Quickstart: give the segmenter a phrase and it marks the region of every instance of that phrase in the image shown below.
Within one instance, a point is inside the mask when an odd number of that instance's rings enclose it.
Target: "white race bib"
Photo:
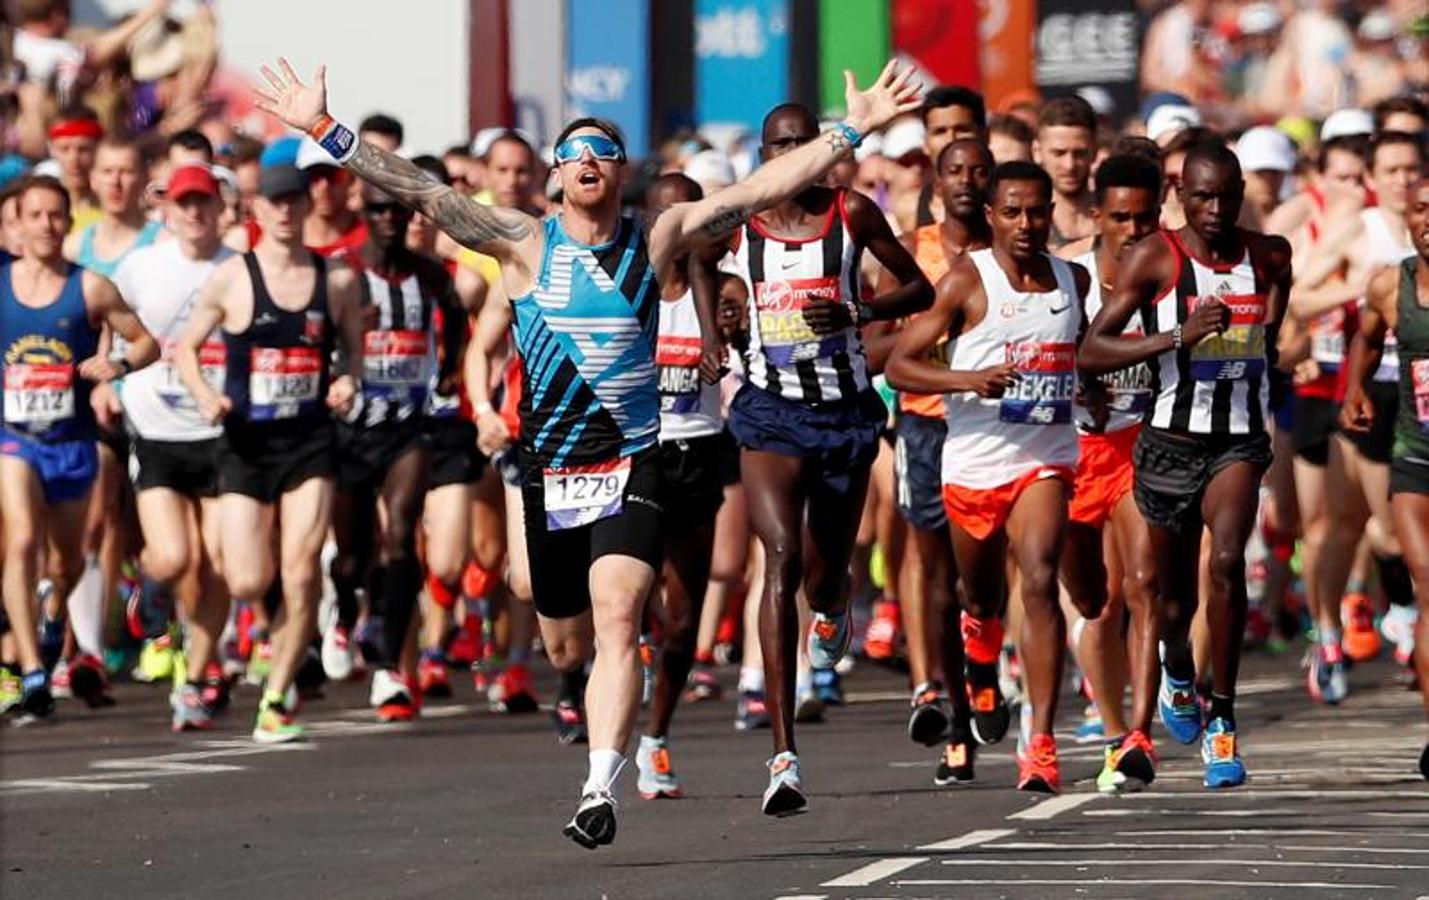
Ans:
[[[623,509],[624,493],[631,471],[631,462],[628,457],[607,462],[580,466],[547,467],[543,471],[543,491],[548,531],[556,531],[581,527],[620,513]]]
[[[5,366],[4,389],[4,417],[7,425],[18,425],[29,431],[44,431],[54,424],[73,417],[75,413],[74,382],[75,367],[68,363],[13,363]]]
[[[311,414],[316,408],[323,364],[321,351],[314,347],[288,347],[284,348],[252,348],[249,384],[250,418],[256,421],[268,421],[296,418],[304,414]]]

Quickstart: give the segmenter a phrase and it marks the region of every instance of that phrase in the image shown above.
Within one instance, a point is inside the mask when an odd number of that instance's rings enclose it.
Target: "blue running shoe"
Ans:
[[[841,614],[830,616],[815,612],[809,634],[809,650],[810,663],[813,669],[832,669],[849,649],[853,634],[850,613],[846,610]]]
[[[1172,677],[1163,667],[1158,699],[1159,712],[1162,723],[1172,738],[1183,744],[1193,744],[1202,733],[1202,708],[1192,680],[1181,681]]]
[[[1205,766],[1204,783],[1207,788],[1223,788],[1240,786],[1245,782],[1247,775],[1245,767],[1238,754],[1236,733],[1223,718],[1215,718],[1207,725],[1202,742],[1202,755]]]
[[[841,685],[841,678],[836,669],[813,669],[812,674],[812,685],[814,693],[826,706],[835,706],[844,704],[844,696]]]
[[[43,617],[40,625],[39,646],[39,651],[43,665],[46,671],[53,671],[59,661],[62,654],[66,628],[63,620]]]
[[[1083,722],[1077,727],[1074,733],[1075,742],[1079,744],[1102,742],[1105,737],[1104,724],[1096,704],[1091,704],[1086,709]]]

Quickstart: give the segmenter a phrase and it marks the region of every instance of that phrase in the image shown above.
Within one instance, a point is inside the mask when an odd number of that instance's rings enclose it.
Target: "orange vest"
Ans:
[[[914,259],[934,287],[949,268],[949,262],[942,243],[941,224],[935,223],[920,227],[914,233]],[[901,411],[908,414],[941,419],[945,414],[942,394],[899,393],[899,406]],[[947,336],[943,335],[930,353],[932,361],[947,365]]]

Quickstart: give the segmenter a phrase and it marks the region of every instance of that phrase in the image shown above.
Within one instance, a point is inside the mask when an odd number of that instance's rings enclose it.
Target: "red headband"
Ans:
[[[97,121],[86,119],[61,119],[52,124],[48,130],[48,139],[53,140],[76,137],[93,139],[97,141],[103,139],[104,131],[102,127]]]

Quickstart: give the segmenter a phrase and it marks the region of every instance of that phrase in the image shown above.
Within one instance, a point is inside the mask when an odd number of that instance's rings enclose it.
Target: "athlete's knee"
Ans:
[[[67,553],[61,554],[52,552],[47,559],[48,574],[61,596],[67,595],[68,591],[76,585],[83,573],[85,563],[84,556],[80,553]]]
[[[321,581],[320,568],[316,559],[308,560],[286,561],[282,571],[282,579],[285,602],[314,606],[321,591]]]
[[[183,576],[189,569],[191,564],[190,554],[186,543],[171,541],[147,543],[141,559],[146,575],[153,580],[163,584],[171,583]]]
[[[1058,595],[1057,567],[1051,559],[1038,559],[1021,565],[1021,591],[1024,604],[1030,608],[1034,606],[1041,607],[1056,606]],[[1100,608],[1100,601],[1093,604]]]
[[[498,534],[478,534],[472,541],[472,556],[479,565],[489,570],[494,570],[498,568],[505,553],[505,542]]]
[[[802,556],[798,537],[785,538],[781,537],[769,541],[765,546],[766,579],[772,584],[776,584],[787,590],[796,590],[802,573]]]
[[[576,635],[566,635],[555,640],[545,642],[545,647],[549,660],[554,668],[562,672],[569,672],[583,665],[589,654],[589,649],[585,641]]]
[[[1135,614],[1153,611],[1159,592],[1156,570],[1149,566],[1130,566],[1123,575],[1121,587],[1127,608]]]
[[[1208,574],[1213,584],[1220,589],[1225,590],[1238,581],[1244,579],[1245,554],[1244,548],[1233,543],[1215,540],[1208,561]]]

